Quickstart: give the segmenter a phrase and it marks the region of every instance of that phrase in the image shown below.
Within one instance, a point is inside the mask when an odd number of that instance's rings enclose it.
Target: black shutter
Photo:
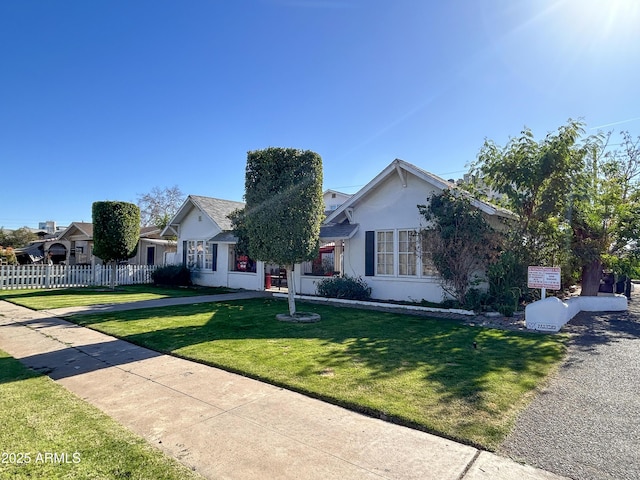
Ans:
[[[182,257],[183,266],[187,267],[187,241],[183,241],[183,259]]]
[[[365,276],[374,276],[375,272],[375,231],[365,231]]]
[[[217,262],[218,248],[218,244],[213,242],[212,247],[212,270],[215,271],[217,270]]]

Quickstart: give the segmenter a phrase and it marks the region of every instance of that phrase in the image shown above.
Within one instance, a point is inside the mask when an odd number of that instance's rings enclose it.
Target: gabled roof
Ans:
[[[94,227],[92,223],[84,222],[73,222],[57,237],[52,240],[68,239],[68,237],[76,232],[87,237],[90,241],[93,237]],[[160,230],[157,226],[149,226],[147,227],[141,227],[140,232],[140,238],[159,238]]]
[[[154,238],[159,238],[161,231],[161,229],[155,226],[147,226],[145,227],[141,227],[140,232],[140,238],[149,238],[147,239]]]
[[[160,235],[176,235],[177,233],[174,227],[180,224],[193,208],[197,208],[224,231],[232,229],[231,221],[226,217],[235,210],[243,208],[246,205],[242,202],[226,200],[209,197],[193,195],[189,195],[167,226]]]
[[[323,192],[323,196],[329,193],[348,197],[352,195],[353,194],[350,194],[346,193],[331,189],[328,189]]]
[[[73,222],[59,235],[58,239],[62,239],[67,237],[70,233],[76,230],[81,234],[85,236],[89,239],[93,239],[93,224],[86,222]]]
[[[467,192],[461,189],[454,184],[403,160],[395,159],[372,180],[341,205],[326,218],[324,222],[326,224],[334,223],[336,218],[347,209],[353,208],[365,198],[389,177],[393,175],[398,175],[406,187],[406,175],[409,173],[440,190],[454,190],[469,197],[472,205],[489,215],[494,215],[507,218],[515,218],[515,215],[509,211],[473,197]]]

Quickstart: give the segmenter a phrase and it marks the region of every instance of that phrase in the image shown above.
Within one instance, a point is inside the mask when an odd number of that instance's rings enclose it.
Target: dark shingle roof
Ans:
[[[342,224],[337,224],[325,225],[321,226],[320,231],[320,239],[325,240],[349,239],[354,235],[358,228],[360,224],[352,224],[344,223]]]
[[[226,217],[236,209],[242,208],[246,205],[242,202],[233,201],[201,196],[191,195],[189,196],[195,204],[212,219],[215,221],[222,230],[231,230],[232,226],[231,221]]]
[[[233,234],[232,232],[228,231],[223,231],[213,237],[209,240],[210,242],[225,243],[237,243],[238,241],[238,237],[234,235]]]

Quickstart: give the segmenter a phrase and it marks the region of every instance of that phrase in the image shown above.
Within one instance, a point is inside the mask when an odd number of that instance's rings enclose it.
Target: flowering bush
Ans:
[[[14,249],[10,247],[4,248],[0,245],[0,265],[7,265],[5,264],[13,265],[17,264],[17,259],[15,255]]]

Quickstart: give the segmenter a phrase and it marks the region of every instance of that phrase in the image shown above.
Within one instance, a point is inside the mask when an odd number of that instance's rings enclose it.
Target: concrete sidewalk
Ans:
[[[0,348],[33,369],[43,372],[81,398],[94,405],[157,447],[208,478],[251,479],[332,479],[386,478],[405,479],[560,479],[556,475],[432,435],[364,416],[290,391],[210,367],[158,353],[70,323],[48,312],[36,312],[0,300]],[[176,304],[168,301],[153,301],[153,306]],[[125,305],[108,308],[126,309]]]
[[[164,307],[182,305],[189,305],[201,303],[224,301],[238,300],[254,298],[271,297],[272,292],[256,291],[240,291],[231,293],[223,294],[166,298],[140,301],[132,303],[112,304],[105,304],[49,309],[45,311],[48,315],[59,317],[63,317],[76,314],[102,313],[160,307]]]

